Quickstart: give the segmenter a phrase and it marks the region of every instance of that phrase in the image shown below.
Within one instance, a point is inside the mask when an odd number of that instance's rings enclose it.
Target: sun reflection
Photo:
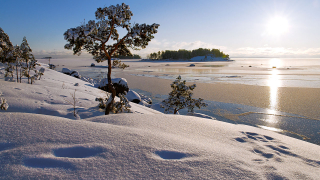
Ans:
[[[268,114],[274,114],[278,108],[278,88],[280,87],[281,83],[280,79],[279,78],[279,73],[277,69],[272,69],[271,74],[268,81],[268,85],[270,89],[270,94],[269,107],[267,111]],[[276,116],[273,116],[271,115],[270,118],[267,119],[268,122],[273,123],[277,123],[278,121]]]

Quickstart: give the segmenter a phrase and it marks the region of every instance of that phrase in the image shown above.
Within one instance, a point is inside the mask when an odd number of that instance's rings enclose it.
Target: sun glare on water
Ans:
[[[288,20],[284,17],[283,17],[278,16],[274,17],[268,21],[267,26],[267,30],[269,34],[276,35],[281,35],[287,32],[288,30],[289,25],[288,24]]]

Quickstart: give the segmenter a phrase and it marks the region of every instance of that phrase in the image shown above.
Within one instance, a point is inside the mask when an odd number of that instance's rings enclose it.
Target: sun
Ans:
[[[269,34],[276,35],[281,35],[287,32],[288,30],[289,25],[288,24],[288,20],[284,17],[277,16],[272,18],[268,21],[267,26],[267,30]]]

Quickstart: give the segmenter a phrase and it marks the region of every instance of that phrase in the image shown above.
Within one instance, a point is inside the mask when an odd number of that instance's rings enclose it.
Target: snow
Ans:
[[[115,78],[111,79],[111,80],[114,85],[115,83],[119,85],[124,87],[128,87],[126,79],[122,78]],[[98,84],[97,82],[96,88],[97,87],[103,87],[108,85],[108,78],[104,78],[99,82],[99,86]]]
[[[0,179],[319,179],[320,159],[320,146],[262,129],[246,125],[232,124],[211,119],[189,116],[163,114],[159,112],[137,104],[131,103],[133,113],[127,113],[104,115],[104,111],[99,110],[95,97],[105,97],[106,93],[96,88],[92,84],[50,69],[44,65],[40,66],[46,68],[44,75],[32,85],[27,83],[27,78],[22,79],[22,83],[4,81],[4,69],[0,64],[0,97],[6,99],[9,106],[8,111],[0,110]],[[71,96],[75,91],[77,100],[76,109],[78,117],[73,117],[73,106],[68,104],[66,100],[71,101]],[[80,86],[74,86],[77,82]]]
[[[130,90],[129,91],[126,95],[126,97],[129,101],[138,100],[140,102],[141,101],[141,97],[140,96],[137,92]]]

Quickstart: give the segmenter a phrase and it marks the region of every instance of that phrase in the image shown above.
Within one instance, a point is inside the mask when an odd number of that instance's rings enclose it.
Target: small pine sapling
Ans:
[[[173,112],[175,114],[180,110],[188,107],[188,111],[192,113],[194,112],[194,108],[197,107],[200,109],[202,107],[206,107],[207,105],[206,103],[202,102],[204,100],[200,98],[198,99],[193,99],[192,97],[193,93],[192,92],[196,86],[196,84],[195,84],[188,86],[187,87],[186,82],[185,80],[181,82],[181,76],[179,75],[176,79],[171,85],[172,90],[169,94],[169,95],[168,99],[163,100],[162,103],[161,107],[165,109],[165,113]]]
[[[9,106],[6,101],[6,99],[2,98],[0,98],[0,109],[3,110],[7,110]]]
[[[114,103],[112,111],[114,112],[112,113],[118,114],[116,113],[127,112],[131,112],[130,107],[131,109],[131,105],[130,105],[128,100],[125,96],[125,94],[119,94],[120,101]]]
[[[130,107],[131,109],[131,105],[130,105],[128,100],[125,96],[125,94],[119,94],[119,97],[120,101],[113,103],[113,106],[111,108],[111,112],[113,112],[115,114],[123,112],[131,112]],[[104,99],[100,97],[95,99],[97,101],[99,101],[99,108],[104,109],[108,103],[108,101],[114,100],[108,95],[108,97]]]
[[[45,69],[46,68],[41,67],[43,68],[40,68],[39,72],[38,70],[38,76],[40,81],[42,75],[44,75]]]
[[[65,99],[69,104],[73,106],[73,113],[74,117],[78,117],[76,115],[76,104],[78,101],[76,98],[76,89],[73,94],[71,92],[70,94],[72,98],[72,100],[70,101]]]

